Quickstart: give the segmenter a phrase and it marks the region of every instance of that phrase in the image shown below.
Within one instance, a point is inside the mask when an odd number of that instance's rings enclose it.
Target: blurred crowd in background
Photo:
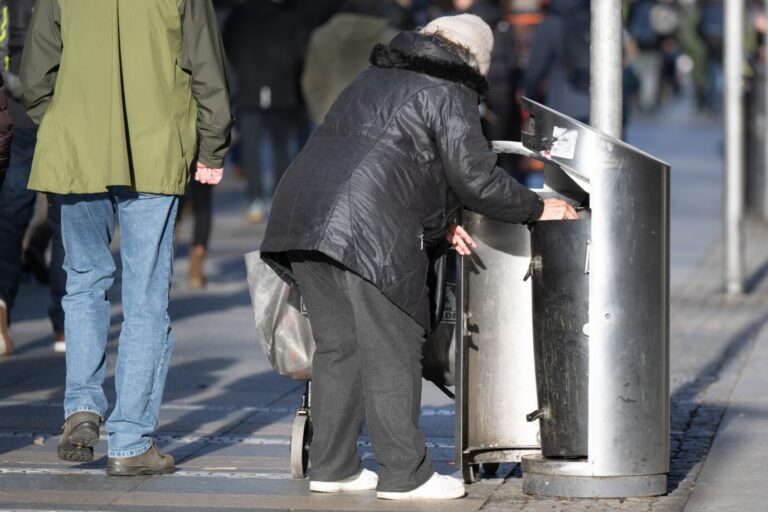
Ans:
[[[388,42],[397,32],[422,26],[440,15],[467,12],[480,16],[494,29],[495,45],[489,78],[490,90],[481,107],[485,133],[492,140],[518,140],[525,120],[518,103],[521,96],[532,98],[580,120],[588,122],[590,0],[312,0],[215,0],[231,70],[232,91],[236,114],[236,148],[230,158],[230,165],[245,181],[249,203],[248,220],[256,224],[265,218],[276,183],[315,125],[319,124],[340,90],[368,65],[368,55],[375,44]],[[671,98],[690,90],[701,114],[719,115],[723,86],[722,57],[724,20],[722,0],[629,0],[625,2],[624,71],[625,124],[633,113],[652,115]],[[508,156],[501,159],[501,165],[518,179],[532,187],[542,184],[541,170],[534,161]],[[745,34],[754,60],[760,59],[761,33],[765,20],[759,13],[762,4],[755,2],[750,33]]]

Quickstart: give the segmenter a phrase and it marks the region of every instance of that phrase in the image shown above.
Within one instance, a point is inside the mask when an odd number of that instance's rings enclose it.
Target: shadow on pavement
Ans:
[[[695,403],[698,395],[718,379],[722,371],[745,350],[749,348],[756,335],[768,322],[768,314],[764,314],[736,333],[724,347],[699,373],[694,380],[682,386],[672,394],[670,402],[671,410],[671,444],[670,471],[668,479],[668,492],[672,493],[688,475],[695,466],[706,458],[727,407],[727,403],[715,404],[703,402],[691,407],[690,403]],[[695,425],[702,422],[711,428],[697,429]]]

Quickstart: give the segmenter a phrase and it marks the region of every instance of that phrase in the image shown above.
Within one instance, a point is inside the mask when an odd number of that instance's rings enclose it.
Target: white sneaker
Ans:
[[[55,353],[66,353],[66,342],[63,335],[54,335],[54,341],[53,348]]]
[[[428,481],[415,489],[405,492],[377,492],[377,498],[393,500],[433,500],[454,499],[463,497],[466,493],[463,483],[458,479],[445,475],[434,473]]]
[[[347,491],[359,491],[372,490],[376,488],[378,481],[378,475],[374,472],[363,468],[362,471],[356,475],[342,480],[329,482],[325,481],[310,481],[310,491],[316,492],[331,493]]]
[[[0,298],[0,356],[9,356],[13,351],[13,343],[8,328],[8,312],[6,303]]]

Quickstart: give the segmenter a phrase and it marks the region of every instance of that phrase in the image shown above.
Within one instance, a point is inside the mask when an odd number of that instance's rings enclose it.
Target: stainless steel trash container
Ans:
[[[591,213],[588,288],[588,362],[586,370],[587,390],[587,456],[573,461],[538,454],[523,457],[524,492],[531,494],[582,497],[622,497],[666,494],[669,459],[669,165],[629,145],[535,102],[523,101],[533,120],[530,132],[523,134],[523,146],[558,165],[560,177],[545,176],[545,183],[556,193],[565,174],[586,192]],[[559,422],[551,427],[557,430],[569,429],[569,425]],[[564,386],[563,381],[538,384]],[[552,283],[561,283],[557,275],[551,275]],[[549,314],[538,310],[533,316]]]
[[[479,478],[480,463],[491,472],[502,462],[520,462],[522,455],[539,452],[538,424],[526,422],[525,414],[536,408],[536,393],[534,372],[531,281],[525,279],[530,263],[530,239],[527,227],[494,221],[473,212],[464,212],[463,224],[478,246],[473,256],[461,259],[461,290],[457,295],[457,310],[460,314],[457,331],[456,432],[457,461],[461,466],[465,481],[470,484]]]

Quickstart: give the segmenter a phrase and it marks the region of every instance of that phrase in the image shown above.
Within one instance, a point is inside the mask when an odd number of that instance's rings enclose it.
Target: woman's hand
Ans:
[[[195,179],[199,182],[204,184],[215,185],[220,183],[223,177],[224,168],[210,168],[197,161]]]
[[[477,245],[465,230],[460,226],[454,223],[450,227],[446,236],[447,239],[460,256],[467,256],[471,254],[473,249],[477,249]]]
[[[563,200],[552,198],[544,199],[544,209],[539,221],[558,220],[578,220],[578,215],[574,208]]]

